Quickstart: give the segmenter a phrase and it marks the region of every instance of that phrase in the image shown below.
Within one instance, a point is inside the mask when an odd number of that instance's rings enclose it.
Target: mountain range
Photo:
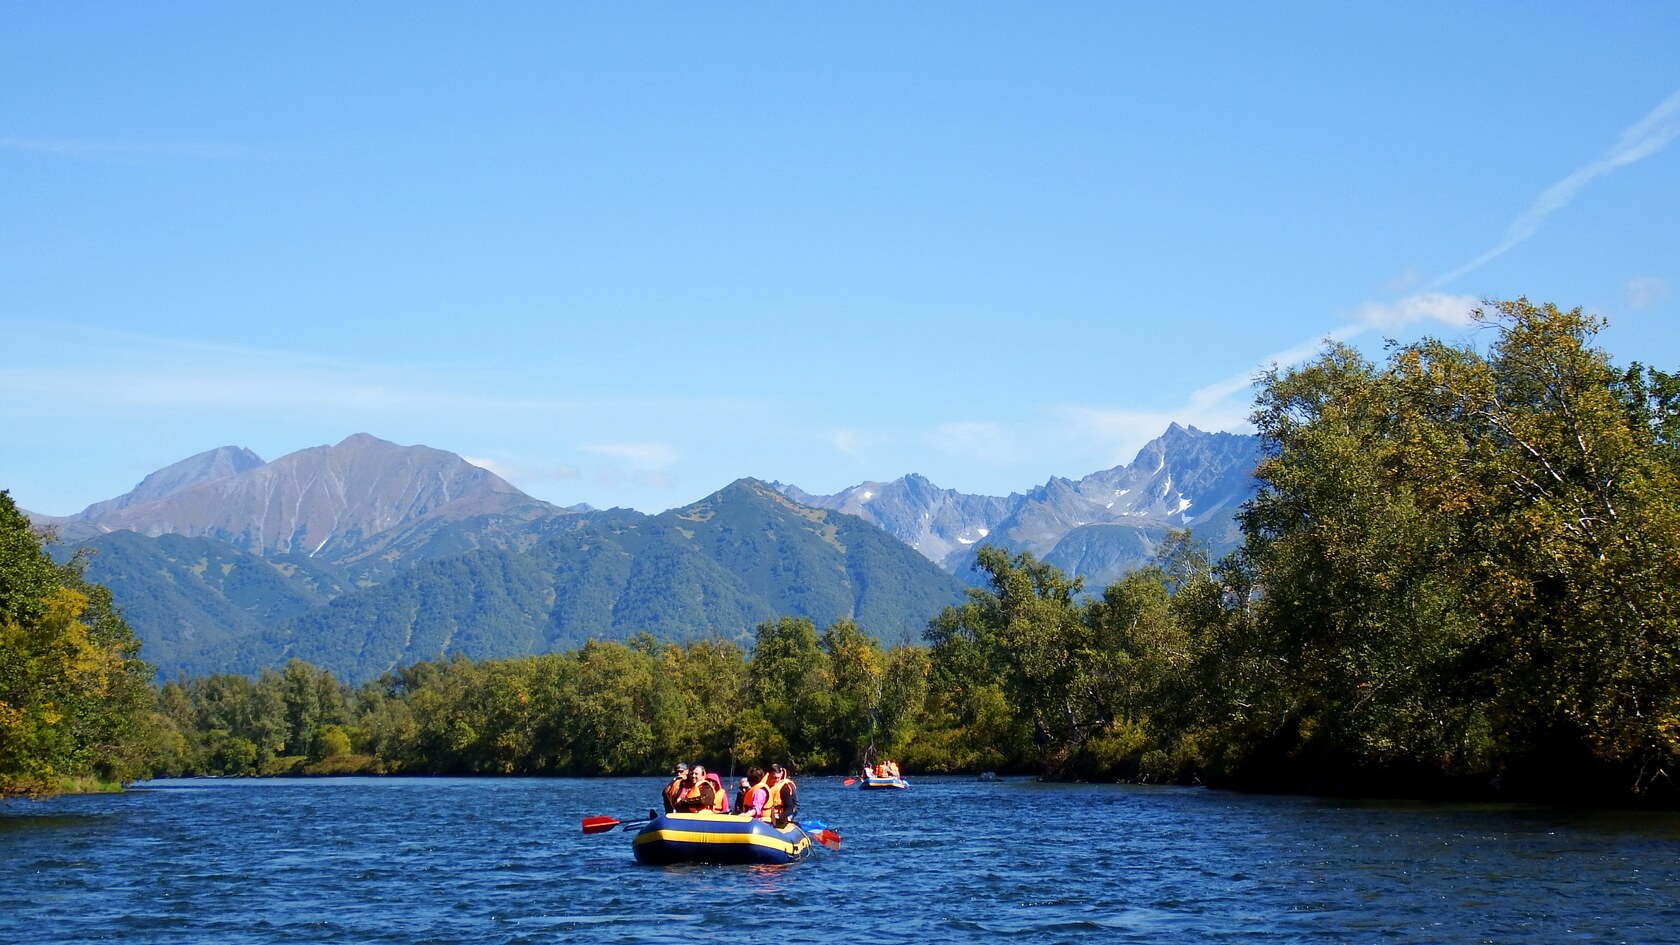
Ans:
[[[743,478],[693,504],[655,515],[545,503],[448,451],[391,443],[363,433],[266,462],[247,449],[223,446],[156,471],[127,493],[63,518],[30,515],[61,538],[50,550],[62,559],[86,547],[88,578],[109,587],[161,676],[251,671],[301,657],[350,681],[367,680],[407,663],[455,652],[480,660],[568,649],[590,638],[622,640],[644,631],[664,640],[714,636],[746,643],[757,623],[780,616],[807,616],[821,627],[844,617],[888,642],[918,639],[929,618],[961,599],[975,551],[983,542],[1028,552],[1086,580],[1094,590],[1145,561],[1168,528],[1189,528],[1217,552],[1235,543],[1234,511],[1252,493],[1256,438],[1173,426],[1128,465],[998,498],[944,491],[917,474],[817,497],[790,485]]]
[[[1076,481],[1058,477],[1029,492],[1001,498],[944,491],[917,474],[884,483],[867,482],[828,496],[811,495],[788,484],[777,487],[801,504],[854,514],[879,526],[955,575],[970,572],[976,549],[984,542],[1014,552],[1026,551],[1099,589],[1147,561],[1169,529],[1189,529],[1218,556],[1241,543],[1235,513],[1254,491],[1253,471],[1260,457],[1257,436],[1206,432],[1173,423],[1163,435],[1145,446],[1131,464],[1094,473]]]

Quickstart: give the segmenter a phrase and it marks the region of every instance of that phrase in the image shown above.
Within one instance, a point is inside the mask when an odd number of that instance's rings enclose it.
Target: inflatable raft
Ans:
[[[640,864],[667,865],[679,863],[759,864],[781,865],[795,862],[811,854],[813,844],[810,836],[799,825],[792,823],[781,829],[749,816],[705,813],[670,813],[656,816],[635,835],[632,854]]]
[[[860,790],[898,789],[908,789],[910,786],[909,782],[901,777],[891,777],[885,778],[875,777],[859,778],[858,786]]]

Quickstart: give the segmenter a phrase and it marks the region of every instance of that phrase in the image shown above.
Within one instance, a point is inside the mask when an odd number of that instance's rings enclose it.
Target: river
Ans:
[[[750,942],[780,945],[841,938],[863,943],[1244,942],[1680,942],[1680,814],[1572,811],[1507,805],[1381,803],[1235,794],[1195,788],[1041,784],[1029,779],[913,778],[911,790],[861,792],[832,777],[801,781],[802,815],[823,821],[842,837],[842,847],[789,867],[638,867],[624,830],[584,837],[578,825],[584,815],[635,818],[657,797],[660,779],[364,779],[147,781],[122,794],[0,802],[0,943],[395,943]]]

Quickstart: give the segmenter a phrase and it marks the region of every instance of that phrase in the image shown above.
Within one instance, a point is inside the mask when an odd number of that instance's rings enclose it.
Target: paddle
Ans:
[[[855,783],[859,779],[851,777],[849,777],[843,780],[843,786],[849,786]]]
[[[820,845],[831,850],[839,850],[842,839],[839,834],[827,828],[826,823],[819,821],[807,821],[801,822],[793,821]]]
[[[581,822],[582,832],[586,835],[596,834],[610,831],[622,823],[626,829],[648,823],[652,820],[652,816],[642,819],[623,822],[607,816],[583,817]]]

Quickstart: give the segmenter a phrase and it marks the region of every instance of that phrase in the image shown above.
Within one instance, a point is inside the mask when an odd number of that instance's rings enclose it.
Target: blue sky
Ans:
[[[126,491],[152,470],[219,445],[246,445],[266,459],[362,433],[459,452],[546,501],[658,511],[692,502],[742,476],[781,480],[818,494],[915,472],[962,492],[1002,495],[1124,463],[1171,422],[1242,431],[1258,368],[1300,360],[1333,335],[1381,357],[1383,337],[1471,338],[1461,316],[1479,299],[1526,296],[1606,316],[1601,343],[1617,361],[1680,368],[1680,3],[964,4],[5,4],[0,9],[0,481],[25,509],[60,516]]]

